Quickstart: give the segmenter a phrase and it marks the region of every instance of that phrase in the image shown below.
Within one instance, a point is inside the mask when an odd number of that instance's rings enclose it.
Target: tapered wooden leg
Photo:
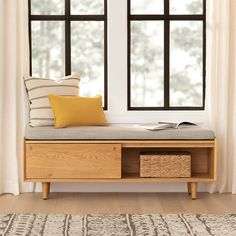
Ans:
[[[42,189],[43,199],[46,200],[47,200],[50,190],[50,183],[48,182],[42,182]]]
[[[196,182],[192,182],[191,185],[191,194],[192,200],[195,200],[197,197],[197,183]]]
[[[188,194],[191,195],[191,183],[188,182],[187,184]]]

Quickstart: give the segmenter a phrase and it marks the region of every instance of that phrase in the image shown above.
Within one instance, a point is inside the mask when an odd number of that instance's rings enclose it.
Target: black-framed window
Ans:
[[[31,75],[39,77],[59,78],[72,73],[78,73],[81,75],[80,90],[80,95],[85,96],[92,96],[100,94],[104,97],[104,109],[107,109],[107,0],[29,0],[29,28],[30,50],[30,71]]]
[[[205,71],[206,39],[206,0],[128,0],[128,110],[205,110]]]

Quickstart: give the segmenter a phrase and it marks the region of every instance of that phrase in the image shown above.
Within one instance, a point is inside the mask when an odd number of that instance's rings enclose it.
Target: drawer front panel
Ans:
[[[121,178],[121,144],[26,144],[25,157],[25,173],[26,179],[33,179],[37,178],[48,179],[62,179],[91,178]]]

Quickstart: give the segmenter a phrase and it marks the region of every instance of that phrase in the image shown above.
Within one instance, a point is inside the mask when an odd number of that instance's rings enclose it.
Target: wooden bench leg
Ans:
[[[189,181],[187,184],[188,194],[191,195],[191,183]]]
[[[196,182],[192,182],[191,185],[191,194],[192,200],[195,200],[197,197],[197,183]]]
[[[43,195],[43,199],[46,200],[48,199],[48,196],[50,192],[50,182],[42,182],[42,189]]]

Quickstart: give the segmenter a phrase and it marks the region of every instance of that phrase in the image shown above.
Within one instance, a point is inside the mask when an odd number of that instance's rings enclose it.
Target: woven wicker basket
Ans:
[[[151,152],[149,153],[140,153],[140,177],[161,177],[165,178],[184,177],[191,177],[191,155],[187,152]]]

